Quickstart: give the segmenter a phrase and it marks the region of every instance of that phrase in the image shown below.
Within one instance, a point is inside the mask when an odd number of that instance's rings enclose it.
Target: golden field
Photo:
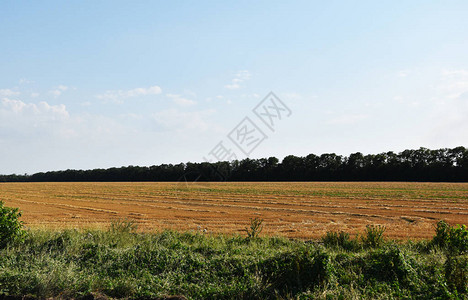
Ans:
[[[434,233],[433,226],[441,218],[451,224],[468,224],[468,183],[408,183],[356,182],[271,182],[171,183],[149,182],[115,183],[94,183],[0,183],[0,198],[7,206],[20,208],[23,213],[22,219],[27,227],[70,228],[107,227],[112,220],[126,218],[134,220],[142,231],[154,231],[169,229],[196,231],[206,229],[208,233],[242,233],[251,218],[258,217],[265,220],[263,234],[284,236],[294,238],[316,238],[331,230],[341,230],[353,233],[362,232],[367,224],[386,225],[386,237],[399,239],[431,237]]]

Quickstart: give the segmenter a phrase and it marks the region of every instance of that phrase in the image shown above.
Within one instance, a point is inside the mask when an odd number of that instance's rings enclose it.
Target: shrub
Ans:
[[[456,252],[463,253],[468,251],[468,230],[466,226],[467,225],[456,225],[455,227],[451,227],[450,229],[449,240],[449,249],[454,252]]]
[[[462,256],[448,256],[444,266],[445,268],[445,275],[447,283],[452,290],[456,290],[460,294],[468,292],[468,255]]]
[[[338,232],[329,231],[321,239],[325,246],[333,248],[342,248],[342,249],[350,251],[356,249],[358,245],[357,245],[356,241],[350,239],[350,235],[347,233],[342,231]]]
[[[376,248],[382,245],[384,241],[383,235],[386,229],[386,227],[382,225],[367,225],[365,234],[362,238],[362,241],[365,247],[372,248]]]
[[[435,225],[435,230],[436,234],[433,238],[431,242],[434,245],[438,246],[443,249],[445,249],[452,253],[462,253],[468,251],[468,230],[466,225],[461,225],[451,226],[442,220]]]
[[[320,250],[312,251],[305,249],[299,249],[294,251],[284,253],[280,253],[272,257],[265,260],[259,264],[259,270],[264,283],[273,291],[278,292],[282,295],[294,294],[298,292],[313,288],[319,285],[325,284],[331,276],[332,272],[330,257],[326,252]]]
[[[436,234],[433,238],[432,243],[442,248],[445,248],[448,243],[449,237],[450,227],[451,226],[444,221],[442,220],[435,225],[435,230]]]
[[[415,262],[404,254],[398,247],[393,247],[387,250],[380,249],[374,250],[369,253],[365,260],[365,277],[369,279],[373,278],[385,282],[392,282],[396,281],[404,284],[408,283],[410,275],[413,271]]]
[[[25,232],[23,229],[23,222],[19,220],[21,213],[18,208],[13,208],[5,207],[3,201],[0,201],[0,249],[6,247],[7,244],[11,242],[21,240],[24,238]]]
[[[257,218],[257,217],[253,219],[250,219],[250,226],[249,228],[245,228],[245,230],[247,234],[247,239],[250,239],[257,238],[263,229],[263,219]]]

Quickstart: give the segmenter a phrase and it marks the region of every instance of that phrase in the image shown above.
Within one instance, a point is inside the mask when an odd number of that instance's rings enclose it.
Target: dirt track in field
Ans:
[[[134,219],[143,231],[171,229],[196,231],[206,229],[208,233],[242,233],[251,218],[258,217],[266,220],[263,234],[302,238],[316,238],[331,230],[342,230],[352,233],[361,233],[367,224],[379,224],[387,226],[386,237],[399,239],[416,238],[430,238],[433,234],[433,225],[442,218],[452,224],[468,224],[468,183],[375,183],[326,182],[292,183],[288,182],[248,183],[139,183],[0,183],[0,198],[8,206],[21,208],[23,215],[22,220],[30,227],[68,228],[73,227],[107,227],[112,220],[122,218]]]

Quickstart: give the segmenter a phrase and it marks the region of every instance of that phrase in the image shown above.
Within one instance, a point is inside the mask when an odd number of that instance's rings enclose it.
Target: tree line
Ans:
[[[291,155],[285,157],[281,162],[275,157],[237,160],[230,162],[213,162],[166,164],[156,165],[147,167],[131,166],[116,168],[85,170],[71,170],[42,172],[29,175],[0,175],[0,182],[43,182],[47,181],[58,182],[93,181],[245,181],[436,181],[445,181],[449,182],[468,181],[468,149],[461,146],[451,149],[447,148],[432,150],[425,148],[420,148],[416,150],[405,150],[399,153],[390,152],[364,155],[359,152],[344,156],[333,153],[328,153],[320,155],[310,154],[304,157]]]

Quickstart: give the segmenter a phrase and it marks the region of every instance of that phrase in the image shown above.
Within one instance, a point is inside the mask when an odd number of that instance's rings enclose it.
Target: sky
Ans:
[[[133,165],[148,166],[166,163],[195,162],[263,157],[331,153],[346,155],[356,152],[367,154],[408,149],[468,146],[468,1],[94,1],[4,1],[0,1],[0,174],[20,174],[54,170],[106,168]]]

